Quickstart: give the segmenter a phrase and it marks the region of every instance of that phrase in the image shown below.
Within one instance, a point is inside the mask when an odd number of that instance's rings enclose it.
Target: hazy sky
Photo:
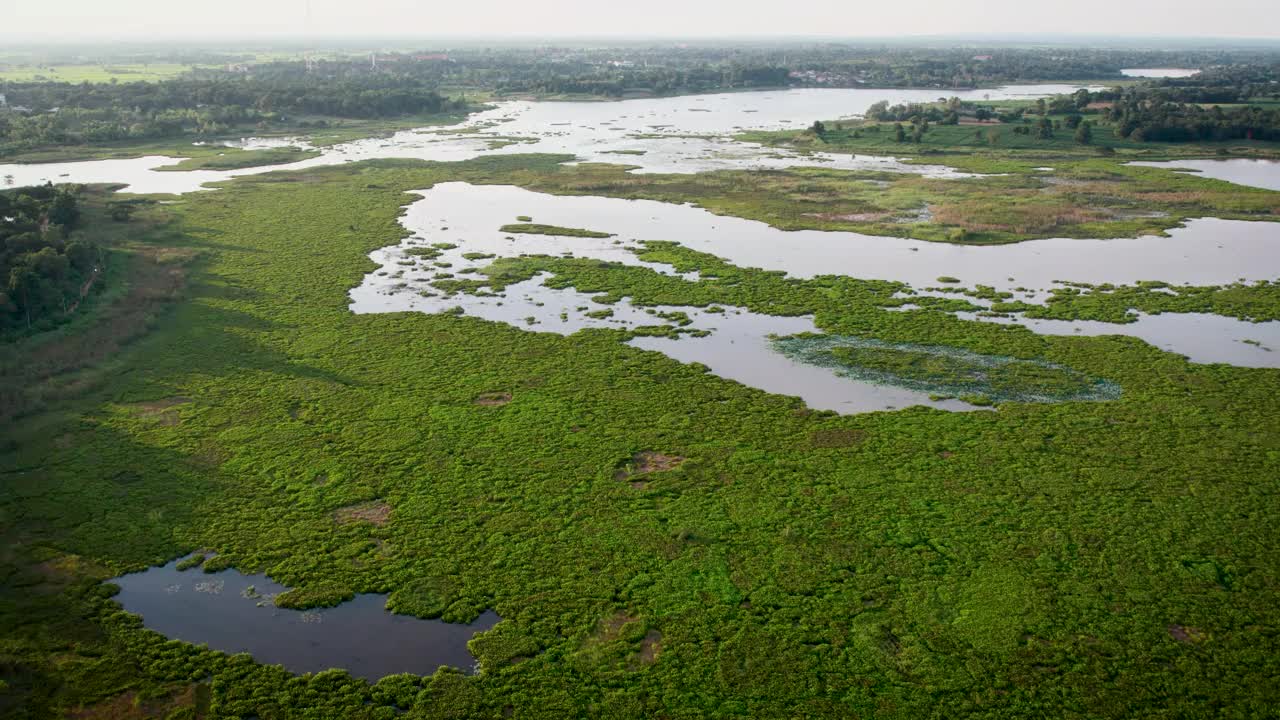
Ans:
[[[1069,0],[1060,3],[1037,0],[796,0],[476,0],[217,0],[210,2],[175,0],[0,0],[0,33],[10,38],[41,40],[70,36],[131,39],[181,36],[362,35],[424,36],[431,35],[633,35],[698,36],[743,35],[827,35],[844,37],[970,33],[1100,33],[1129,36],[1156,35],[1280,38],[1280,4],[1273,0]]]

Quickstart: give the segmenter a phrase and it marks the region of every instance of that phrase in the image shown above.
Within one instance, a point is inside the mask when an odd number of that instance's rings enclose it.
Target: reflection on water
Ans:
[[[509,186],[478,186],[452,181],[421,192],[423,199],[411,204],[401,223],[415,234],[404,244],[446,242],[460,245],[440,258],[451,265],[451,272],[489,262],[469,263],[461,254],[476,251],[499,256],[571,252],[575,256],[642,265],[629,250],[641,240],[667,240],[720,257],[737,266],[780,270],[797,277],[836,275],[904,282],[918,288],[938,285],[939,276],[955,276],[968,288],[980,283],[1001,290],[1044,290],[1059,281],[1128,284],[1143,280],[1160,280],[1174,284],[1218,285],[1242,280],[1254,281],[1280,278],[1280,224],[1212,219],[1194,220],[1164,236],[1109,240],[1047,239],[1005,245],[965,246],[845,232],[807,230],[783,231],[758,221],[715,215],[698,207],[653,201],[543,194]],[[616,233],[618,237],[601,240],[523,235],[515,239],[497,229],[520,215],[530,215],[539,223]],[[394,271],[395,251],[375,253],[373,259]],[[430,266],[405,272],[404,279],[411,282],[431,276]]]
[[[176,561],[111,580],[121,588],[115,599],[129,612],[141,615],[145,626],[170,638],[208,646],[227,653],[247,652],[263,664],[280,664],[293,673],[316,672],[336,667],[372,681],[398,672],[428,675],[444,664],[470,672],[476,663],[465,645],[475,634],[492,628],[501,618],[489,610],[470,624],[454,624],[393,614],[385,609],[386,595],[365,594],[332,608],[304,611],[275,608],[272,597],[289,589],[262,575],[245,575],[232,569],[210,574],[197,569],[179,572]]]
[[[1128,284],[1145,279],[1212,284],[1280,276],[1279,225],[1202,219],[1172,233],[1172,237],[1105,241],[1062,239],[1007,245],[967,247],[839,232],[781,231],[759,222],[719,216],[688,205],[594,197],[548,195],[508,186],[477,186],[456,182],[436,185],[409,206],[400,221],[411,235],[399,245],[380,249],[369,256],[380,266],[350,293],[353,312],[457,312],[530,330],[568,334],[587,328],[624,328],[668,324],[661,316],[680,311],[687,316],[680,338],[640,336],[629,343],[686,362],[704,363],[714,374],[772,393],[801,397],[810,407],[847,413],[873,411],[922,404],[949,410],[973,409],[963,402],[930,400],[926,392],[841,376],[830,368],[796,362],[773,349],[767,338],[817,331],[811,317],[779,317],[754,313],[742,308],[637,307],[626,298],[606,306],[578,290],[547,288],[544,274],[507,286],[503,291],[448,295],[432,286],[433,280],[450,277],[479,278],[494,258],[525,255],[568,256],[647,268],[676,277],[672,266],[642,261],[635,253],[645,239],[670,240],[726,259],[736,265],[778,270],[802,277],[831,274],[902,281],[922,289],[937,284],[939,275],[958,274],[966,285],[983,284],[1009,291],[1025,285],[1019,299],[1040,301],[1057,281]],[[1251,324],[1214,316],[1164,314],[1145,317],[1135,324],[1063,323],[1065,334],[1133,334],[1198,361],[1280,367],[1280,353],[1268,353],[1280,323]],[[615,233],[607,239],[502,233],[499,227],[526,214],[538,223]],[[1027,323],[1035,331],[1052,332],[1053,323]],[[697,273],[688,273],[682,279],[698,282]],[[1236,338],[1244,328],[1253,335]],[[436,254],[429,260],[414,253]]]
[[[1137,166],[1169,168],[1247,186],[1280,191],[1280,161],[1259,159],[1233,158],[1229,159],[1161,161],[1136,161],[1128,164]]]
[[[1255,323],[1217,315],[1198,313],[1137,314],[1137,322],[1120,324],[1091,321],[1069,321],[979,316],[973,313],[958,313],[962,318],[1007,324],[1020,324],[1040,334],[1085,336],[1124,335],[1139,338],[1154,346],[1185,356],[1194,363],[1224,363],[1243,367],[1280,368],[1280,322]]]

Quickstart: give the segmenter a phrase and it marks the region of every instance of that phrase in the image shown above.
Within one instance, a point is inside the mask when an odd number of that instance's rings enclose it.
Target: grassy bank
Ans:
[[[1017,170],[1005,165],[1000,175],[948,180],[907,173],[798,168],[787,170],[726,171],[692,174],[630,174],[623,165],[585,164],[551,173],[527,174],[514,170],[508,182],[544,192],[695,203],[713,213],[758,220],[784,230],[847,230],[868,234],[967,244],[995,244],[1050,237],[1113,238],[1160,234],[1198,216],[1273,222],[1280,218],[1280,193],[1179,173],[1163,168],[1131,167],[1115,159],[1093,158],[1055,163],[1051,171],[1038,170],[1027,160],[1018,161]]]
[[[256,150],[246,150],[231,148],[222,148],[217,154],[205,155],[200,157],[188,158],[175,165],[157,168],[161,171],[223,170],[288,164],[320,156],[320,150],[305,150],[293,147]]]
[[[404,192],[448,180],[555,185],[578,192],[605,171],[557,167],[558,158],[501,157],[456,164],[385,162],[243,178],[174,206],[176,245],[193,252],[183,301],[157,316],[149,333],[115,352],[92,384],[5,429],[0,611],[6,717],[40,717],[145,700],[191,716],[500,717],[950,717],[1259,715],[1277,703],[1276,531],[1268,509],[1280,467],[1280,371],[1190,364],[1133,339],[1048,337],[931,312],[887,312],[876,305],[894,285],[828,277],[798,283],[662,244],[647,252],[702,275],[696,284],[640,268],[600,268],[549,257],[558,279],[660,301],[732,300],[778,312],[813,312],[828,332],[1052,362],[1124,387],[1116,402],[1004,405],[996,412],[955,414],[923,409],[842,417],[806,411],[796,399],[769,395],[623,343],[621,332],[534,333],[454,315],[351,314],[347,292],[375,267],[366,253],[399,240]],[[261,570],[318,601],[339,592],[389,592],[396,607],[458,621],[492,607],[506,620],[472,642],[482,673],[389,678],[372,686],[337,671],[302,677],[159,637],[117,610],[97,581],[200,549],[243,571]],[[647,453],[684,459],[674,468],[652,470],[638,487],[617,478]],[[387,524],[336,522],[343,509],[376,500],[391,507]]]

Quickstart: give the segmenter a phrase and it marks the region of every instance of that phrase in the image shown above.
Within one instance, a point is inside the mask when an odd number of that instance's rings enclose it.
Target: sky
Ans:
[[[1006,34],[1099,34],[1133,36],[1280,38],[1280,4],[1272,0],[1170,0],[1126,2],[1113,0],[1073,0],[1051,3],[1040,0],[910,0],[630,0],[483,0],[475,3],[452,0],[221,0],[199,3],[180,0],[0,0],[0,34],[10,39],[39,41],[88,38],[129,40],[189,37],[352,36],[606,36],[726,37],[743,35],[864,37],[977,33]]]

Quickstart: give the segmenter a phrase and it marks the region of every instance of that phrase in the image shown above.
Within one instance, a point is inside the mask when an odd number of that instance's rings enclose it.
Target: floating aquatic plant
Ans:
[[[1065,366],[1045,361],[981,354],[953,347],[895,343],[848,336],[806,334],[773,339],[774,346],[790,358],[809,364],[830,368],[845,376],[864,381],[907,388],[940,396],[954,396],[984,400],[976,404],[995,402],[1049,402],[1114,400],[1120,396],[1121,388],[1113,382],[1089,376]]]

